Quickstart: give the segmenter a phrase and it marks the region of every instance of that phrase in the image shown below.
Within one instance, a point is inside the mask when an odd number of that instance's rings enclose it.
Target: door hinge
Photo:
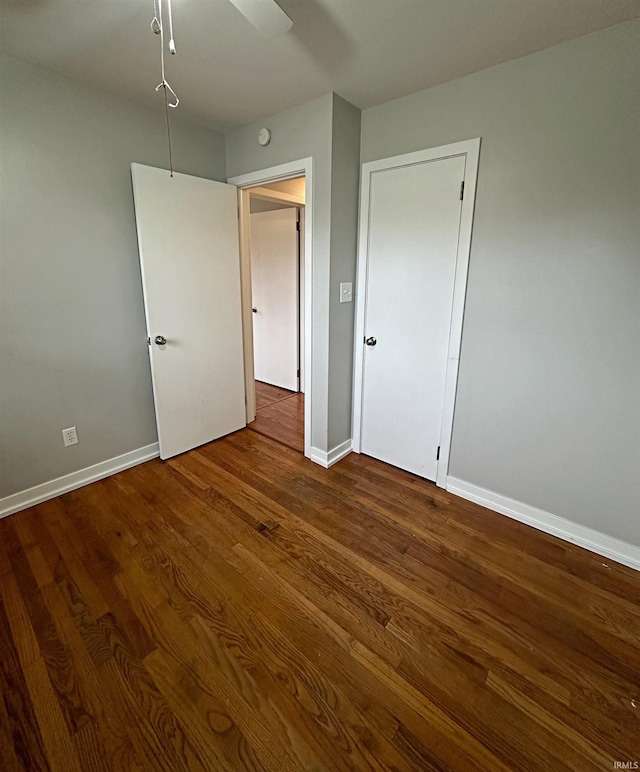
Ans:
[[[297,377],[300,378],[301,372],[299,368],[297,371]]]
[[[439,445],[437,449],[436,460],[439,461],[440,455],[440,447]]]
[[[150,347],[151,344],[151,338],[149,337],[147,337],[147,342]]]
[[[299,231],[301,230],[301,224],[299,220],[297,221],[296,222],[296,230]]]
[[[460,193],[459,197],[461,201],[464,199],[464,194],[465,182],[464,179],[461,183],[460,188]]]

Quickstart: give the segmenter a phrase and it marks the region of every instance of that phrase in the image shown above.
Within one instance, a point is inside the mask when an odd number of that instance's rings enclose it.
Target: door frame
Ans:
[[[253,332],[251,290],[250,219],[250,189],[271,183],[305,176],[304,226],[304,256],[305,278],[304,296],[305,300],[304,315],[304,456],[311,458],[312,376],[312,340],[313,296],[312,292],[313,198],[313,156],[302,159],[229,178],[228,183],[238,187],[238,206],[240,249],[241,283],[245,373],[245,383],[247,410],[247,424],[255,419],[256,411],[253,355]]]
[[[368,256],[370,213],[370,198],[372,175],[378,172],[461,156],[465,156],[464,189],[460,219],[445,381],[445,387],[440,434],[440,452],[437,466],[436,485],[445,489],[448,471],[459,363],[467,280],[476,192],[480,145],[480,137],[468,140],[364,163],[362,168],[358,244],[356,311],[354,350],[353,430],[353,452],[361,453],[362,410],[364,379],[364,343],[366,312],[366,291],[368,279]]]

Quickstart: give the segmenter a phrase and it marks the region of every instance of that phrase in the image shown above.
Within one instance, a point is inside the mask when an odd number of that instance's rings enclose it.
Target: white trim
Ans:
[[[241,290],[241,305],[243,340],[243,353],[245,376],[246,424],[254,421],[256,417],[256,405],[253,334],[252,305],[251,250],[251,233],[250,196],[247,191],[238,188],[239,242]]]
[[[347,440],[336,446],[328,452],[323,451],[312,446],[309,458],[316,463],[326,468],[328,468],[336,463],[349,454],[352,450],[352,439]]]
[[[244,191],[250,188],[305,175],[305,224],[304,239],[305,285],[304,352],[304,366],[303,370],[304,380],[305,407],[304,412],[304,456],[312,458],[311,438],[312,434],[312,401],[313,295],[313,178],[314,160],[312,156],[302,159],[242,175],[229,178],[227,182],[241,189],[241,199],[244,203]],[[241,262],[242,252],[246,250],[248,226],[244,222],[247,215],[248,205],[239,206],[241,242]],[[245,345],[253,347],[253,337],[249,329],[251,325],[251,302],[244,304],[243,315],[245,321],[243,327],[246,332]],[[246,291],[247,272],[245,269],[243,280],[244,284],[243,297],[247,298]]]
[[[549,534],[640,571],[640,547],[631,544],[518,501],[493,492],[476,485],[448,476],[445,490],[451,493],[524,523]]]
[[[436,486],[446,488],[451,441],[466,290],[479,159],[480,137],[434,148],[364,163],[362,167],[362,173],[359,224],[355,335],[354,343],[353,450],[359,453],[361,448],[363,379],[363,343],[365,327],[370,188],[372,174],[382,170],[417,164],[457,156],[465,156],[465,186],[460,219],[456,268],[445,381],[445,389],[440,436],[440,456],[437,467]]]
[[[119,472],[159,456],[159,446],[157,442],[152,444],[107,460],[25,490],[0,499],[0,518],[10,515]]]

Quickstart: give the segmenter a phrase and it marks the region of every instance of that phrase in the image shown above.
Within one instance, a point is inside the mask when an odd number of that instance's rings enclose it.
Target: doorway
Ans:
[[[250,248],[254,378],[256,394],[256,416],[248,428],[304,453],[304,398],[303,394],[304,328],[302,323],[304,303],[304,247],[302,233],[304,218],[304,176],[284,181],[248,189],[250,205]]]
[[[306,159],[229,180],[239,188],[240,242],[242,275],[243,331],[245,354],[246,419],[248,427],[309,456],[311,435],[311,354],[310,350],[311,308],[312,160]],[[292,243],[297,252],[292,259]]]

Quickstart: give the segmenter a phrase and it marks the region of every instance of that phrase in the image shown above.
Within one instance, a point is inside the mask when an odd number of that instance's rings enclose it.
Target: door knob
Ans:
[[[378,343],[375,337],[369,337],[365,339],[365,344],[368,346],[374,346]]]
[[[258,311],[259,310],[255,307],[253,307],[252,310],[253,313],[257,313]]]
[[[166,345],[167,341],[165,337],[161,335],[159,335],[155,337],[155,341],[154,342],[159,346]]]

